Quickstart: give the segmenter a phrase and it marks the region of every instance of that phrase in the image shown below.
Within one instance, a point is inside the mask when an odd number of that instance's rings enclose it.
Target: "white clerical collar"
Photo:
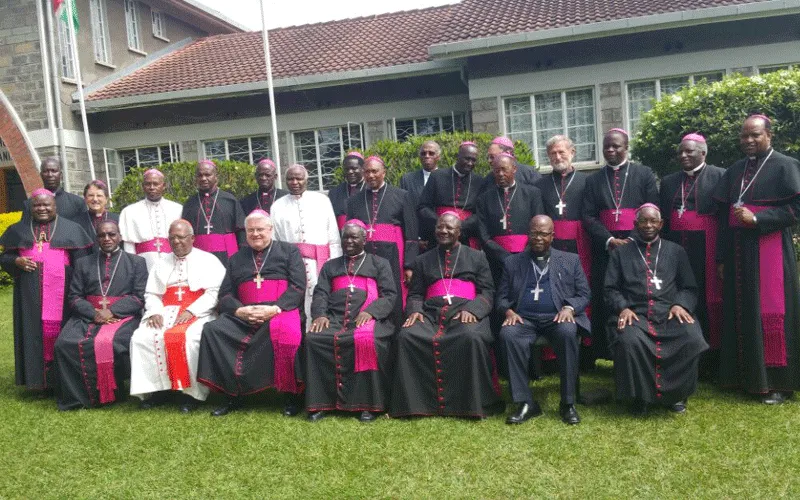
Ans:
[[[614,171],[618,171],[621,167],[628,163],[628,161],[627,159],[621,163],[617,165],[613,165],[607,164],[608,167]]]
[[[156,201],[152,201],[146,198],[145,199],[146,204],[154,206],[160,206],[160,203],[163,198],[163,197]]]
[[[354,259],[364,255],[365,254],[365,250],[362,250],[360,253],[353,256],[347,256],[347,258],[352,259]]]
[[[375,189],[372,190],[373,193],[378,193],[386,184],[384,181],[379,188]]]
[[[460,177],[463,177],[468,174],[463,174],[459,171],[455,165],[453,167],[454,172]]]
[[[757,154],[753,156],[748,156],[748,159],[752,161],[756,160],[760,157],[758,156],[765,157],[769,156],[769,154],[771,154],[773,148],[771,147],[763,153],[759,155],[760,154]]]
[[[292,195],[295,199],[299,201],[302,198],[306,191],[303,191],[301,194],[297,195],[292,194]]]
[[[692,177],[696,175],[706,164],[707,163],[703,162],[697,167],[689,171],[684,171],[684,172],[687,176]]]
[[[101,252],[106,258],[111,257],[118,253],[122,249],[118,246],[117,248],[110,253],[108,253],[101,251]]]
[[[514,181],[510,186],[503,188],[504,192],[507,193],[508,191],[516,186],[516,182]]]

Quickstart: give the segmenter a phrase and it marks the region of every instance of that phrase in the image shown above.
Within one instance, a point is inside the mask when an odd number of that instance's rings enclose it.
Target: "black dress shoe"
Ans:
[[[508,424],[521,424],[530,419],[542,415],[542,410],[537,402],[533,401],[532,403],[523,403],[519,404],[516,411],[511,415],[507,417],[506,422]]]
[[[199,404],[199,401],[192,397],[185,394],[182,399],[180,408],[180,412],[185,414],[191,412],[197,408]]]
[[[761,400],[763,404],[771,405],[775,405],[784,403],[786,398],[785,399],[784,394],[778,391],[774,391],[763,396]]]
[[[367,423],[375,421],[377,419],[377,415],[369,411],[365,410],[363,411],[362,411],[358,419],[359,421],[363,423]]]
[[[579,424],[581,420],[577,411],[574,404],[565,404],[561,403],[559,409],[560,415],[563,422],[569,425],[575,425]]]
[[[324,411],[316,411],[318,412],[309,413],[307,419],[311,422],[318,422],[326,417],[327,413]],[[287,415],[286,411],[284,411],[284,415],[290,416],[294,416],[292,415]]]
[[[630,412],[635,416],[646,416],[648,413],[648,404],[641,400],[634,400],[630,406]]]
[[[686,413],[687,409],[686,401],[684,400],[685,401],[680,401],[675,403],[669,407],[670,411],[677,414],[682,414]]]
[[[145,399],[140,402],[139,408],[145,410],[153,409],[166,403],[168,398],[168,393],[162,392],[157,392]]]
[[[224,416],[235,410],[239,409],[241,406],[241,402],[239,398],[229,398],[225,405],[217,408],[211,412],[211,416],[218,417]]]

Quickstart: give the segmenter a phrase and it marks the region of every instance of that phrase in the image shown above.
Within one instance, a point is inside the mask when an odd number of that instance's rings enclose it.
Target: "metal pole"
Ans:
[[[282,189],[281,162],[278,141],[278,134],[274,93],[268,32],[266,22],[267,16],[265,0],[260,0],[261,4],[262,26],[262,36],[264,48],[265,59],[267,78],[272,131],[271,135],[273,152],[273,158],[275,162],[277,170],[277,186]]]
[[[79,60],[78,56],[77,45],[73,21],[73,6],[71,0],[66,0],[67,10],[67,23],[70,37],[72,41],[72,49],[74,61],[76,81],[79,95],[79,101],[85,141],[86,145],[91,176],[92,181],[96,179],[96,175],[94,165],[93,156],[86,112],[82,81],[81,77]]]

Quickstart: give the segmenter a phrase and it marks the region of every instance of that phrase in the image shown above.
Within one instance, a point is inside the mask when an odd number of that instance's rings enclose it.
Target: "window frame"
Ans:
[[[215,155],[208,155],[206,148],[206,143],[218,142],[222,141],[224,145],[225,156],[224,161],[229,161],[231,156],[229,141],[235,141],[245,139],[248,141],[248,150],[249,162],[252,166],[259,160],[263,158],[272,158],[272,141],[271,134],[267,133],[262,135],[244,136],[230,137],[222,138],[204,139],[200,141],[202,150],[203,158],[214,160],[223,160]],[[256,157],[253,148],[253,139],[260,139],[262,138],[266,139],[266,143],[268,147],[266,155]]]
[[[443,120],[450,117],[452,124],[452,131],[466,131],[466,113],[464,112],[451,110],[450,115],[438,114],[424,116],[397,118],[392,118],[391,122],[392,134],[393,139],[397,142],[405,142],[409,137],[419,135],[417,124],[417,120],[424,120],[437,119],[439,129],[436,133],[440,133],[445,130]],[[413,129],[411,134],[401,139],[398,138],[398,129],[397,122],[410,121]],[[456,128],[456,122],[457,116],[461,121],[461,128]]]
[[[142,167],[140,156],[140,150],[156,148],[158,155],[158,165],[145,165],[151,168],[165,163],[163,160],[162,149],[168,146],[173,163],[180,162],[182,158],[182,154],[179,142],[170,142],[153,145],[139,146],[127,148],[108,149],[116,154],[117,162],[120,166],[123,177],[128,174],[131,167],[127,166],[122,159],[122,153],[126,153],[131,151],[135,151],[136,168]]]
[[[58,27],[57,35],[59,44],[59,64],[62,78],[71,82],[75,82],[75,68],[73,48],[69,34],[69,28],[66,21],[59,16],[57,19]]]
[[[129,50],[142,53],[143,48],[139,23],[138,9],[137,0],[123,0],[125,14],[127,41]]]
[[[90,15],[92,30],[92,35],[95,63],[103,65],[112,65],[111,41],[108,25],[107,5],[105,0],[90,0]]]
[[[165,41],[169,42],[166,32],[166,18],[165,14],[161,11],[156,9],[151,9],[151,19],[152,33],[154,37]]]
[[[297,134],[309,133],[313,133],[314,137],[315,155],[315,173],[309,172],[309,176],[315,175],[318,186],[317,191],[325,193],[335,186],[333,185],[326,187],[324,180],[331,175],[323,176],[322,159],[320,152],[319,132],[326,130],[337,129],[339,134],[340,165],[348,151],[354,148],[364,148],[364,128],[362,123],[354,122],[348,122],[342,125],[337,125],[292,131],[291,134],[291,149],[294,162],[306,166],[307,161],[298,158],[297,151],[298,146],[296,140]],[[354,145],[352,139],[352,133],[353,127],[357,127],[360,145]],[[348,135],[347,148],[345,144],[343,130],[347,129]]]

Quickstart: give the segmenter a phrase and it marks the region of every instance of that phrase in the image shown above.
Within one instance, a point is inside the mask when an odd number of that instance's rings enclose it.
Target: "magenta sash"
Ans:
[[[194,247],[209,252],[226,252],[228,257],[230,257],[238,251],[238,242],[234,233],[228,233],[224,234],[195,234]]]
[[[299,308],[280,312],[269,320],[270,336],[273,347],[274,357],[274,368],[273,372],[274,386],[278,391],[298,394],[300,392],[295,375],[295,358],[302,340],[301,318]],[[251,280],[245,281],[238,286],[239,300],[245,305],[249,305],[267,302],[276,302],[279,298],[288,288],[288,280],[262,280],[261,289]]]
[[[443,298],[448,292],[446,286],[449,286],[449,292],[452,296],[469,300],[474,300],[477,295],[475,285],[474,283],[467,281],[455,279],[451,280],[447,279],[448,280],[438,280],[429,286],[426,293],[426,300],[435,297]]]
[[[554,240],[566,240],[575,241],[580,261],[586,277],[590,282],[591,276],[591,250],[590,241],[587,232],[584,230],[582,222],[578,220],[554,220]]]
[[[319,245],[299,242],[295,244],[300,252],[302,257],[315,260],[317,265],[317,273],[319,273],[324,263],[328,261],[330,257],[330,249],[327,244]]]
[[[135,244],[135,250],[136,254],[140,254],[149,252],[168,253],[172,252],[172,250],[168,239],[166,238],[157,237],[153,239],[143,242]],[[161,245],[160,249],[156,246],[159,241]]]
[[[615,209],[608,209],[600,211],[599,217],[604,226],[610,231],[629,231],[634,228],[635,214],[635,209],[622,208],[620,209],[619,221],[616,220]]]
[[[718,227],[718,222],[716,217],[712,215],[701,215],[694,211],[685,211],[681,217],[677,211],[673,209],[670,220],[670,230],[675,231],[703,231],[705,235],[705,290],[709,329],[709,339],[712,349],[718,349],[721,344],[721,337],[723,321],[722,296],[722,283],[716,270],[716,250]]]
[[[374,229],[371,236],[368,227],[367,234],[367,241],[376,241],[387,242],[395,244],[398,250],[399,262],[399,278],[403,308],[405,308],[408,290],[405,283],[404,274],[404,248],[405,242],[402,228],[398,226],[389,224],[375,224],[371,227]]]
[[[38,249],[38,242],[34,242],[32,249],[19,249],[20,256],[29,258],[41,266],[41,315],[43,342],[43,356],[46,363],[54,360],[54,344],[60,332],[63,318],[63,306],[64,300],[66,273],[65,267],[70,265],[69,255],[65,249],[50,248],[50,242],[42,242],[41,252]]]
[[[338,229],[341,231],[346,221],[346,214],[342,214],[336,217],[336,218]]]
[[[510,253],[519,253],[525,250],[528,242],[528,238],[526,235],[514,234],[505,234],[496,236],[491,239],[503,248]]]
[[[437,215],[440,216],[446,212],[455,212],[460,220],[464,221],[474,214],[471,211],[455,207],[449,206],[437,206],[436,211]],[[481,249],[480,243],[477,237],[469,237],[469,247],[476,249]]]
[[[787,362],[784,323],[785,313],[784,276],[782,246],[782,231],[775,231],[770,233],[759,235],[759,301],[763,334],[764,357],[766,365],[770,367],[781,367],[786,366]],[[755,227],[743,225],[734,214],[734,207],[731,205],[729,212],[729,227],[752,229]],[[772,207],[766,206],[743,205],[755,214]]]
[[[359,327],[356,327],[354,331],[355,359],[355,372],[372,371],[378,370],[377,355],[374,339],[374,335],[375,319],[374,318]],[[366,299],[359,310],[362,311],[378,298],[378,291],[375,279],[361,276],[355,276],[351,280],[354,286],[366,292]],[[338,276],[333,278],[332,283],[332,292],[348,288],[351,279],[348,276]]]
[[[94,342],[95,362],[97,373],[97,387],[101,404],[102,403],[114,402],[115,398],[114,390],[118,389],[114,375],[114,362],[113,339],[118,329],[132,318],[128,317],[114,323],[101,325],[95,337]],[[101,309],[102,296],[87,296],[86,300],[91,303],[95,309]],[[123,297],[106,297],[109,307],[118,301]]]

